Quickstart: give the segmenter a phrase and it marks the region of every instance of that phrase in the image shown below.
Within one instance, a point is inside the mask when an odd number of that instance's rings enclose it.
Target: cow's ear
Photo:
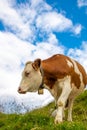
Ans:
[[[37,71],[40,67],[41,63],[41,59],[36,59],[32,64],[33,68]]]

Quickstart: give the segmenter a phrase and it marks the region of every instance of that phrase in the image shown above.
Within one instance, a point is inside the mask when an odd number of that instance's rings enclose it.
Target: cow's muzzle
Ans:
[[[27,93],[21,89],[21,87],[18,88],[18,93],[23,94]]]

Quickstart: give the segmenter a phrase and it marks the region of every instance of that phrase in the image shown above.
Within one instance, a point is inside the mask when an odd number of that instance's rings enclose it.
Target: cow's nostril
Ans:
[[[18,92],[22,91],[21,90],[21,88],[19,86]]]

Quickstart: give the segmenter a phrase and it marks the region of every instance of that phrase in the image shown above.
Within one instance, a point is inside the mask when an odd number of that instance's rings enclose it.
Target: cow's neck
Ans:
[[[43,87],[49,90],[55,99],[59,96],[61,91],[60,88],[59,88],[58,92],[57,90],[58,88],[56,84],[58,81],[57,77],[54,75],[49,73],[49,68],[46,67],[46,63],[43,63],[42,66],[43,74],[44,72],[43,79],[43,84],[44,82]]]
[[[48,72],[48,69],[50,69],[45,66],[47,64],[42,62],[41,68],[43,73],[43,84],[44,84],[50,88],[51,89],[52,89],[54,85],[57,80],[57,78],[53,75]],[[44,87],[45,87],[45,86],[44,85]]]

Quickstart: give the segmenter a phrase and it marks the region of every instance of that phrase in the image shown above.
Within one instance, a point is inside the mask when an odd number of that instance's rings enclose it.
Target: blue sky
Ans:
[[[18,88],[21,77],[21,73],[23,69],[25,62],[29,60],[33,60],[37,58],[45,59],[52,55],[57,53],[61,53],[69,56],[73,58],[82,64],[85,68],[87,71],[87,16],[87,0],[3,0],[1,1],[0,2],[0,93],[13,93],[17,94],[17,88]]]

